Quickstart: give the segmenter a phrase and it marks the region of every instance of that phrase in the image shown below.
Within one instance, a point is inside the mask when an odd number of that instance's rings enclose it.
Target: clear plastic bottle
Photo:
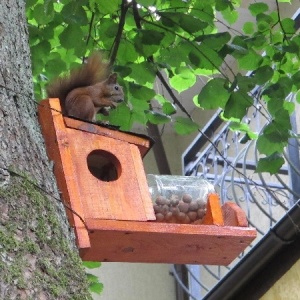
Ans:
[[[211,183],[201,177],[189,176],[154,175],[151,174],[147,175],[147,179],[156,217],[156,221],[161,222],[191,224],[189,223],[201,224],[201,222],[206,213],[206,207],[208,194],[215,192],[214,187]]]

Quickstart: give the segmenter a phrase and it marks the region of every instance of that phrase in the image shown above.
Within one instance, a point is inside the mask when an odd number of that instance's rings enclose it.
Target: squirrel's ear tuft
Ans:
[[[112,74],[108,77],[107,82],[111,84],[115,84],[117,81],[117,73],[114,73]]]

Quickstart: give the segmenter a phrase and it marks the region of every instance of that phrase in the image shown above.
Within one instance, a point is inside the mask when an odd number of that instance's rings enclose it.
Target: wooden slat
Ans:
[[[236,203],[231,202],[227,202],[222,206],[222,210],[224,218],[224,225],[227,226],[234,226],[247,227],[248,225],[248,221],[246,216],[244,212]]]
[[[118,140],[127,142],[133,144],[137,145],[143,158],[151,147],[151,140],[145,136],[138,135],[138,134],[122,132],[120,131],[107,128],[104,126],[93,124],[78,120],[66,117],[64,117],[65,123],[67,127],[83,131],[112,138]]]
[[[95,232],[90,235],[91,239],[92,247],[80,252],[83,260],[126,262],[139,262],[189,264],[202,264],[227,265],[239,255],[253,240],[256,236],[256,231],[250,228],[212,225],[197,225],[173,224],[150,222],[100,221],[87,219],[88,227]]]
[[[142,199],[141,199],[144,210],[146,216],[146,220],[155,220],[156,218],[154,212],[153,205],[146,176],[145,177],[145,172],[143,164],[137,148],[135,145],[130,145],[131,152],[134,171],[138,180],[137,181],[139,194],[142,195]]]
[[[218,194],[213,193],[208,195],[207,207],[207,211],[202,223],[202,224],[206,224],[223,226],[224,224],[223,214],[221,209],[220,202]]]
[[[39,107],[39,121],[41,125],[42,131],[45,141],[48,156],[54,163],[54,171],[57,181],[58,188],[62,193],[64,202],[84,219],[84,215],[81,204],[79,199],[77,185],[74,176],[75,172],[72,163],[72,156],[69,147],[69,141],[66,134],[63,119],[60,110],[60,106],[56,99],[50,100],[48,101],[42,101]],[[74,214],[70,210],[66,209],[70,224],[77,228],[76,235],[79,245],[83,248],[90,247],[90,243],[88,233],[82,221]],[[70,164],[62,164],[62,158],[67,160]]]

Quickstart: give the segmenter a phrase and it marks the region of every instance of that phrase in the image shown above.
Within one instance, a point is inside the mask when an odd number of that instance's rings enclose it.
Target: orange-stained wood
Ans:
[[[75,227],[78,246],[82,259],[96,261],[178,263],[227,265],[241,253],[251,242],[256,236],[256,229],[248,228],[244,212],[236,205],[232,203],[227,203],[221,208],[218,194],[212,194],[208,195],[207,212],[202,225],[187,224],[173,224],[153,222],[148,222],[155,219],[154,212],[141,157],[147,152],[151,142],[144,137],[127,134],[92,124],[62,116],[58,98],[41,101],[39,108],[39,118],[43,133],[49,158],[54,161],[54,171],[64,202],[84,220],[84,225],[80,218],[67,209],[70,224]],[[114,159],[116,178],[111,181],[105,181],[94,176],[91,172],[87,160],[95,150],[101,151]],[[93,163],[99,163],[99,156],[94,156]]]
[[[90,123],[75,119],[65,117],[65,123],[67,127],[99,135],[112,138],[116,140],[124,141],[133,144],[137,145],[143,158],[151,147],[152,142],[149,138],[142,135],[139,135],[120,131],[107,128],[107,127]]]
[[[244,212],[236,203],[230,202],[226,202],[222,207],[223,214],[225,223],[223,224],[226,226],[234,226],[247,227],[248,225],[248,221]]]
[[[58,185],[62,193],[65,204],[69,206],[83,218],[147,221],[155,219],[141,156],[146,153],[151,144],[150,140],[143,136],[136,136],[132,134],[128,134],[93,124],[64,117],[61,113],[61,107],[58,99],[49,99],[41,102],[39,106],[39,118],[43,133],[49,158],[54,161],[54,170]],[[100,149],[113,155],[120,164],[120,177],[116,180],[107,182],[94,177],[88,168],[87,157],[93,151]],[[77,236],[80,247],[89,247],[89,237],[82,221],[74,214],[67,210],[68,217],[71,225],[79,229]]]
[[[89,228],[94,232],[90,234],[91,240],[91,248],[80,251],[81,256],[83,260],[124,262],[140,262],[184,264],[198,264],[227,265],[231,262],[253,241],[256,236],[256,231],[250,228],[210,225],[173,224],[152,222],[135,222],[92,220],[87,219],[86,221]]]
[[[202,223],[203,224],[209,224],[223,226],[224,224],[223,214],[221,208],[220,204],[220,200],[218,194],[212,193],[208,195],[207,207],[207,211]]]
[[[39,106],[39,119],[44,137],[48,156],[54,163],[54,173],[56,177],[59,190],[62,192],[64,203],[84,219],[84,214],[77,187],[75,178],[76,174],[72,163],[72,157],[69,146],[69,139],[65,132],[65,128],[62,116],[60,113],[60,107],[59,102],[54,101],[49,105],[48,101],[43,101]],[[69,220],[71,226],[75,226],[77,229],[76,235],[78,243],[82,248],[90,247],[90,242],[87,230],[80,219],[68,209],[66,210]]]

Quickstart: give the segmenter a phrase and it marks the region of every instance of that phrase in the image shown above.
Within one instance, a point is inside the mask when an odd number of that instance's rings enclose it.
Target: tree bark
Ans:
[[[47,157],[36,114],[37,107],[33,93],[27,25],[25,15],[25,1],[3,0],[1,4],[0,15],[0,299],[90,299],[87,280],[75,245],[73,232],[69,226],[63,205],[52,197],[59,198],[54,176]]]

